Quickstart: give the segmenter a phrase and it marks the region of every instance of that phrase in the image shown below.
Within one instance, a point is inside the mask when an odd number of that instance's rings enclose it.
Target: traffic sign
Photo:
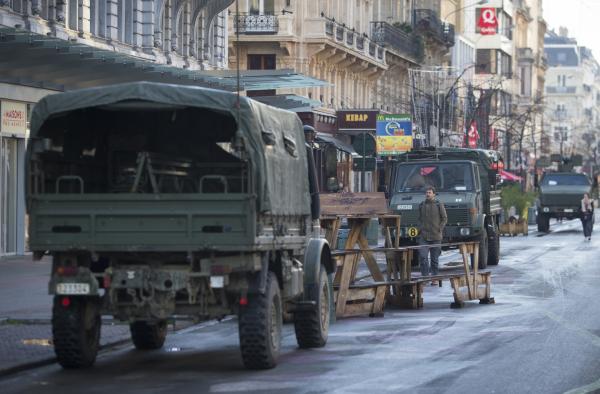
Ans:
[[[353,171],[375,171],[376,169],[376,158],[374,157],[356,157],[354,158],[353,159]]]
[[[375,139],[371,134],[367,133],[362,133],[355,136],[352,145],[355,150],[359,155],[364,156],[371,156],[375,155],[376,151],[376,143]]]

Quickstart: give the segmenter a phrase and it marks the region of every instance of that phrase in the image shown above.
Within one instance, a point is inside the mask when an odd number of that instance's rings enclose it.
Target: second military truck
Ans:
[[[567,172],[558,172],[556,173],[546,173],[542,178],[539,184],[539,194],[537,208],[537,219],[538,231],[543,232],[549,232],[551,218],[560,219],[564,218],[568,220],[581,217],[581,201],[584,193],[589,193],[591,197],[592,186],[587,176],[583,174]]]
[[[330,276],[334,270],[327,241],[319,237],[318,193],[312,156],[305,145],[302,124],[295,113],[277,109],[228,92],[193,87],[148,83],[134,83],[74,91],[47,96],[35,106],[31,123],[31,142],[28,148],[28,199],[30,247],[36,257],[52,254],[53,262],[49,291],[54,297],[52,324],[55,351],[59,363],[67,369],[93,365],[98,350],[102,315],[110,315],[129,324],[133,342],[137,349],[158,349],[164,344],[168,321],[175,316],[189,316],[198,321],[237,313],[239,320],[239,339],[243,362],[247,368],[260,369],[275,367],[281,345],[283,312],[292,313],[298,345],[303,348],[324,346],[328,335],[331,295]]]
[[[394,165],[390,185],[390,209],[401,215],[400,243],[404,245],[416,244],[418,233],[418,213],[419,205],[424,199],[426,186],[433,186],[437,193],[437,199],[444,203],[449,218],[444,231],[444,242],[478,241],[480,246],[478,267],[483,269],[489,265],[497,265],[499,261],[500,249],[499,230],[498,225],[501,212],[498,167],[503,164],[497,151],[473,149],[451,148],[431,148],[416,150],[402,154]]]

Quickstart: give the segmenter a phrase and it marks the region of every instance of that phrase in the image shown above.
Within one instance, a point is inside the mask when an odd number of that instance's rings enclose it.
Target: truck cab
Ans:
[[[444,230],[443,242],[448,243],[470,241],[474,240],[480,242],[480,257],[479,266],[484,269],[488,264],[495,265],[499,259],[499,247],[498,224],[500,209],[500,197],[497,188],[498,181],[497,170],[500,159],[496,152],[479,150],[452,148],[429,148],[431,149],[410,152],[401,156],[399,162],[394,165],[391,182],[390,199],[390,209],[401,216],[400,243],[404,245],[416,245],[419,234],[418,214],[419,205],[425,198],[425,189],[432,185],[436,190],[436,198],[445,205],[448,218],[448,222]]]

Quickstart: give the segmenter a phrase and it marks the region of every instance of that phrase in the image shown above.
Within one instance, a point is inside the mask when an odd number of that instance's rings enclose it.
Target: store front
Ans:
[[[0,100],[0,107],[0,224],[0,256],[23,254],[25,250],[25,202],[24,198],[25,188],[24,162],[27,134],[27,103],[5,100]]]

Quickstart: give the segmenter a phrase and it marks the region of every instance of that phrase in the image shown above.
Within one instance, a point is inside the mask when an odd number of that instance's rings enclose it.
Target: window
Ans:
[[[247,62],[247,70],[276,70],[276,54],[252,54],[248,55]],[[247,94],[249,97],[264,96],[269,96],[277,94],[275,89],[271,89],[269,90],[262,90],[248,91]]]
[[[249,0],[249,7],[248,12],[253,15],[274,15],[274,0]]]
[[[512,57],[498,49],[478,49],[476,62],[477,64],[477,74],[498,74],[510,78],[512,71]]]

